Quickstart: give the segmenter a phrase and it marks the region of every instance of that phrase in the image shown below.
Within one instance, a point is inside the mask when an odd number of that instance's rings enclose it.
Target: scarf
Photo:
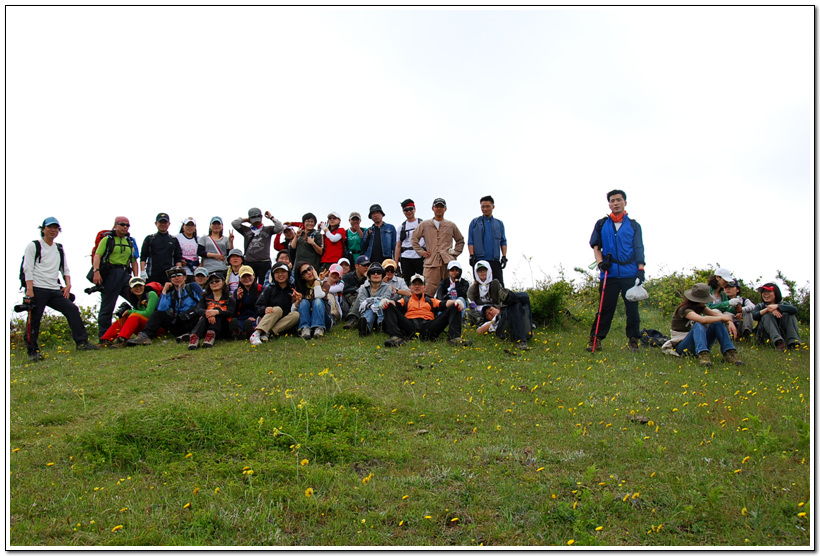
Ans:
[[[610,213],[609,217],[611,218],[614,223],[621,223],[624,217],[627,214],[625,210],[624,212],[623,212],[619,215],[615,215],[614,213]]]
[[[485,302],[490,299],[490,284],[493,280],[492,271],[489,264],[485,261],[478,261],[474,268],[474,276],[479,285],[479,297],[480,301]],[[477,269],[479,265],[487,269],[487,273],[486,280],[483,282],[479,279]]]

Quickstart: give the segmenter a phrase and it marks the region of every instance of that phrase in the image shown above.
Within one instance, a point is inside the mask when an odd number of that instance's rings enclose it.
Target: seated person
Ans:
[[[170,280],[164,286],[156,309],[149,318],[144,329],[136,337],[126,341],[126,345],[132,346],[141,345],[149,345],[160,329],[168,331],[177,337],[177,342],[188,342],[191,332],[198,320],[195,312],[198,302],[203,296],[203,290],[194,282],[186,284],[186,268],[173,266],[166,272]]]
[[[723,312],[730,313],[733,317],[733,321],[741,339],[750,337],[753,333],[754,325],[754,319],[752,315],[754,308],[754,304],[751,300],[739,296],[740,290],[739,283],[735,279],[726,284],[724,291],[728,299],[729,309]]]
[[[159,303],[159,296],[153,289],[147,288],[145,279],[137,276],[130,279],[129,284],[130,290],[126,298],[131,308],[124,312],[122,316],[111,325],[106,333],[101,337],[101,342],[112,343],[125,343],[133,334],[137,334],[142,331]]]
[[[355,268],[342,276],[342,281],[344,285],[343,296],[347,302],[348,308],[348,313],[343,314],[343,318],[347,321],[343,328],[348,329],[358,326],[358,315],[349,315],[349,309],[352,308],[358,295],[359,288],[363,285],[367,278],[366,273],[370,263],[369,257],[362,255],[356,259]]]
[[[447,266],[448,272],[448,277],[442,280],[439,284],[435,296],[438,300],[461,299],[466,305],[466,301],[470,284],[466,279],[462,278],[462,266],[457,260],[449,261]]]
[[[403,278],[396,275],[397,265],[396,261],[392,259],[385,259],[382,264],[384,271],[384,278],[383,282],[392,287],[392,299],[396,300],[400,297],[406,297],[411,295],[409,288]]]
[[[488,262],[483,260],[476,263],[473,270],[476,282],[469,286],[467,295],[470,309],[466,312],[468,321],[477,325],[483,324],[486,320],[484,313],[484,307],[493,305],[494,300],[500,305],[507,301],[508,291],[501,284],[499,280],[494,280],[491,268]]]
[[[239,269],[245,264],[245,260],[241,250],[236,248],[229,251],[228,256],[228,264],[226,280],[229,286],[229,288],[232,294],[235,292],[239,285]]]
[[[323,288],[326,292],[333,324],[337,324],[342,319],[342,315],[348,311],[347,303],[343,296],[344,285],[341,280],[343,273],[341,265],[337,264],[332,264],[328,269],[320,274],[323,284]]]
[[[190,334],[188,349],[193,350],[199,348],[199,340],[204,334],[203,348],[212,348],[217,337],[229,338],[236,337],[238,329],[237,322],[234,316],[236,312],[236,303],[234,297],[230,294],[230,289],[223,277],[221,272],[216,271],[209,274],[208,288],[198,303],[195,314],[200,317]]]
[[[207,284],[209,273],[208,269],[203,266],[198,266],[194,271],[194,281],[204,290]]]
[[[529,296],[526,292],[513,292],[503,287],[498,280],[492,279],[492,271],[488,261],[478,261],[475,266],[476,282],[468,289],[468,296],[472,302],[476,304],[483,320],[487,321],[478,328],[477,333],[495,332],[497,337],[513,341],[519,349],[528,349],[528,340],[531,336],[533,327],[531,306]]]
[[[262,291],[262,286],[256,281],[253,269],[246,265],[241,267],[239,271],[240,283],[233,295],[236,305],[237,337],[243,339],[248,339],[256,327],[257,314],[256,309],[256,303]]]
[[[290,282],[290,269],[285,262],[276,262],[272,270],[274,283],[263,290],[256,303],[258,319],[256,327],[250,338],[251,345],[260,345],[262,341],[266,341],[271,331],[276,337],[296,327],[299,322],[300,316],[296,308],[302,299],[301,294],[295,292]]]
[[[278,251],[275,263],[283,262],[287,265],[289,272],[292,272],[292,263],[290,258],[289,251]],[[265,275],[264,281],[262,285],[263,289],[268,287],[272,282],[272,269]],[[291,273],[289,280],[292,285],[294,280],[292,273]]]
[[[793,305],[783,302],[781,291],[776,284],[769,282],[759,287],[757,291],[761,294],[762,302],[755,306],[752,313],[754,320],[760,321],[755,334],[756,342],[763,343],[770,341],[775,349],[782,350],[798,347],[801,341],[799,334],[796,316],[797,308]]]
[[[384,344],[388,347],[399,347],[418,333],[422,340],[434,340],[448,327],[448,343],[457,346],[469,346],[472,342],[461,338],[462,323],[461,314],[465,307],[461,300],[452,300],[440,301],[425,294],[425,278],[417,273],[410,280],[411,296],[397,301],[384,299],[380,303],[384,316],[383,326],[385,331],[390,337]]]
[[[359,288],[357,296],[348,314],[358,316],[359,337],[367,336],[374,330],[375,326],[382,323],[384,316],[381,300],[392,298],[393,288],[384,282],[384,268],[378,263],[372,263],[367,271],[367,281]]]
[[[331,327],[332,323],[328,305],[325,298],[327,294],[323,287],[314,267],[311,263],[304,261],[299,261],[296,266],[297,272],[295,279],[294,289],[301,294],[302,298],[297,308],[300,315],[299,328],[302,339],[307,340],[311,339],[311,333],[313,338],[320,338],[324,336],[324,332]]]
[[[713,298],[711,302],[707,304],[708,308],[723,312],[729,311],[728,297],[724,289],[728,283],[735,280],[731,272],[727,269],[723,268],[718,268],[715,273],[707,282],[710,288],[710,293]]]
[[[736,336],[737,332],[730,315],[708,308],[707,304],[714,300],[707,283],[696,283],[692,288],[684,292],[685,299],[674,311],[671,322],[671,336],[670,341],[677,355],[697,355],[701,365],[712,366],[710,350],[716,339],[719,343],[725,362],[737,365],[744,364],[737,358],[737,352],[730,338],[730,333]]]

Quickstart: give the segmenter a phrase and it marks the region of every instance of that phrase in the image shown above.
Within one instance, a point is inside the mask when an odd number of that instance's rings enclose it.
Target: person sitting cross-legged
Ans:
[[[184,268],[175,266],[167,270],[167,276],[171,279],[164,286],[156,309],[149,318],[143,330],[137,336],[126,341],[127,346],[149,345],[161,328],[177,336],[177,342],[188,342],[191,331],[197,322],[196,307],[204,292],[196,282],[186,284],[186,272]]]
[[[200,318],[190,334],[188,350],[199,348],[199,339],[205,336],[201,346],[207,348],[213,347],[217,337],[228,338],[237,337],[238,327],[238,321],[234,316],[236,312],[236,301],[223,277],[220,271],[210,273],[206,292],[200,300],[196,309],[196,313]]]
[[[448,343],[457,346],[467,346],[473,343],[468,340],[461,338],[462,324],[461,312],[466,308],[462,300],[441,301],[425,294],[425,278],[417,273],[410,280],[411,297],[395,300],[381,300],[380,305],[384,313],[383,328],[390,337],[384,344],[388,347],[399,347],[416,334],[423,340],[435,340],[447,327],[448,331]]]
[[[757,291],[761,294],[762,302],[754,306],[752,314],[754,319],[760,321],[756,331],[755,341],[760,344],[770,341],[774,348],[780,350],[798,347],[801,340],[799,334],[796,316],[797,308],[793,305],[783,302],[781,291],[776,284],[769,282],[759,287]]]
[[[385,273],[383,267],[378,263],[373,263],[367,270],[367,281],[359,288],[357,297],[350,310],[350,315],[358,315],[358,327],[360,337],[368,336],[374,329],[377,324],[381,324],[384,318],[384,313],[381,304],[382,300],[391,298],[393,291],[393,287],[383,281]]]
[[[272,268],[273,283],[264,289],[256,302],[256,306],[258,318],[256,328],[250,338],[250,344],[258,345],[267,340],[270,333],[277,336],[295,328],[301,319],[297,308],[302,299],[302,295],[295,291],[290,282],[290,269],[286,262],[276,262]]]

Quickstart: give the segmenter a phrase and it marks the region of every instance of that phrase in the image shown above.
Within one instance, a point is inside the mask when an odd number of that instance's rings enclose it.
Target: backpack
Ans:
[[[646,347],[661,347],[670,339],[663,335],[660,331],[653,329],[644,329],[640,331],[641,337],[641,344]]]
[[[145,287],[152,290],[159,296],[162,294],[163,285],[158,282],[154,281],[150,282],[146,282]]]
[[[402,243],[407,238],[407,234],[406,227],[407,221],[405,220],[402,224],[399,238],[400,236],[399,242]],[[419,225],[423,222],[423,219],[419,218],[417,218]]]
[[[22,290],[26,290],[26,278],[24,268],[25,254],[21,260],[19,275]],[[65,268],[64,263],[65,258],[62,243],[56,243],[60,258],[60,272],[63,273]],[[41,261],[41,251],[42,249],[40,241],[36,240],[32,240],[35,245],[35,264]]]
[[[111,238],[116,236],[115,230],[102,230],[96,234],[94,246],[91,253],[92,261],[102,239],[106,237]],[[101,257],[101,264],[107,264],[111,254],[115,246],[114,241],[109,240],[106,244],[106,248]],[[134,239],[128,234],[126,237],[128,238],[132,251],[132,256],[135,260],[139,258],[139,253]]]

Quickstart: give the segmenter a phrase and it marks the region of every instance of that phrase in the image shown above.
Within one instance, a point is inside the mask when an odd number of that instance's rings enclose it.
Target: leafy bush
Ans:
[[[811,294],[808,284],[797,289],[796,282],[787,278],[782,272],[778,270],[776,278],[784,283],[787,291],[782,291],[784,297],[784,301],[793,305],[798,308],[797,318],[799,322],[806,324],[810,323],[811,311]]]
[[[552,282],[547,280],[538,281],[535,288],[528,290],[528,294],[530,298],[533,321],[537,326],[552,326],[560,323],[562,317],[566,312],[567,300],[573,295],[573,285],[562,278],[561,280]]]

